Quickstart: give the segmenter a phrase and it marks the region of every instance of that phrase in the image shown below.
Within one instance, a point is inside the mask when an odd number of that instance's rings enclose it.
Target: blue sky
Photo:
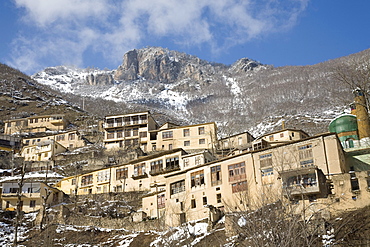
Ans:
[[[131,49],[149,46],[159,46],[187,53],[209,61],[230,64],[241,58],[246,57],[276,66],[295,65],[310,65],[358,52],[370,48],[370,1],[364,0],[349,1],[338,0],[121,0],[4,0],[0,2],[0,62],[16,68],[28,74],[32,74],[49,66],[64,65],[74,65],[82,68],[91,67],[115,69],[121,64],[124,53]]]

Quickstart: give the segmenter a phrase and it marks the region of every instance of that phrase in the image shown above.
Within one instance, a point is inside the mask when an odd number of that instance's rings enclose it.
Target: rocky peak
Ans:
[[[207,70],[207,67],[212,67],[209,62],[200,59],[194,56],[179,52],[157,47],[150,47],[136,50],[136,49],[127,52],[124,56],[122,65],[119,66],[115,73],[114,80],[121,81],[126,81],[135,80],[140,78],[144,78],[147,80],[162,82],[167,83],[187,78],[195,80],[201,80],[205,70]]]
[[[262,64],[254,60],[247,58],[242,58],[237,61],[231,66],[230,71],[234,73],[243,73],[255,70],[258,67],[262,66]]]

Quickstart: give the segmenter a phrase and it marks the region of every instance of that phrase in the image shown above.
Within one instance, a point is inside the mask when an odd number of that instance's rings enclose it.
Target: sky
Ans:
[[[115,69],[121,64],[125,52],[150,46],[158,46],[186,53],[211,62],[231,64],[241,58],[247,57],[263,63],[276,66],[297,65],[310,65],[358,52],[370,48],[370,1],[366,0],[349,1],[345,0],[1,0],[0,5],[0,61],[25,73],[31,75],[51,66],[68,65],[84,68],[89,67]]]

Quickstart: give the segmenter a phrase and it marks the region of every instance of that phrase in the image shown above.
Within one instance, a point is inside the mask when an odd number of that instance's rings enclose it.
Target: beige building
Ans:
[[[68,131],[57,133],[57,134],[40,137],[26,138],[23,139],[23,145],[27,146],[30,145],[34,145],[40,142],[51,140],[58,142],[61,145],[69,149],[72,149],[85,146],[85,142],[82,138],[80,134],[77,130],[72,130],[74,131]]]
[[[154,151],[169,150],[179,148],[186,150],[206,150],[204,149],[215,151],[217,142],[217,129],[216,125],[213,121],[212,123],[207,123],[194,125],[182,126],[178,126],[170,123],[166,123],[157,130],[150,132],[155,135],[155,139],[151,139],[150,144],[150,148]]]
[[[142,112],[127,114],[110,116],[106,116],[103,123],[104,135],[104,145],[107,149],[118,148],[140,147],[145,151],[147,150],[147,146],[151,137],[150,136],[149,131],[154,130],[158,128],[157,124],[149,112]]]
[[[338,177],[349,177],[344,184],[351,180],[349,167],[345,160],[344,152],[336,135],[332,133],[329,133],[275,145],[262,149],[245,152],[216,161],[209,152],[187,153],[181,149],[175,149],[144,157],[128,163],[62,179],[57,186],[67,194],[75,195],[115,192],[138,191],[148,191],[142,200],[143,204],[143,210],[150,219],[165,215],[167,224],[174,226],[186,221],[208,218],[216,221],[224,212],[243,211],[257,208],[263,203],[273,202],[277,200],[298,201],[306,201],[307,205],[321,204],[333,200],[341,188],[337,183]],[[316,210],[323,210],[318,205]]]
[[[21,151],[21,156],[24,157],[25,161],[45,161],[52,160],[52,157],[57,154],[68,151],[67,150],[67,148],[66,148],[57,142],[53,140],[47,140],[43,141],[37,142],[36,143],[32,145],[24,146]]]
[[[27,180],[24,184],[22,188],[21,195],[21,210],[27,213],[39,210],[42,206],[45,201],[48,207],[62,202],[63,198],[63,193],[57,189],[47,185],[42,182],[34,182]],[[2,183],[2,192],[1,196],[2,202],[2,209],[4,210],[15,211],[18,199],[19,186],[17,181],[8,181]]]
[[[253,150],[256,150],[265,148],[270,147],[276,145],[287,143],[294,141],[300,140],[306,138],[310,137],[309,136],[308,134],[301,130],[291,129],[283,129],[278,131],[264,135],[254,140],[252,144],[253,144]]]
[[[244,150],[251,150],[252,146],[252,141],[256,140],[255,139],[249,132],[245,132],[234,135],[228,136],[229,137],[221,138],[218,142],[218,148],[222,153],[227,155],[232,154],[236,154],[241,151]]]
[[[313,201],[323,198],[327,198],[332,191],[329,189],[332,177],[344,174],[349,171],[346,165],[343,150],[335,134],[325,134],[256,151],[248,152],[226,158],[165,175],[166,183],[165,190],[157,194],[149,195],[143,199],[143,209],[149,217],[156,217],[157,212],[154,207],[159,199],[158,195],[164,195],[165,203],[166,221],[168,225],[177,225],[183,222],[205,218],[213,218],[221,212],[243,211],[258,208],[262,203],[273,202],[280,199],[297,200],[303,198]]]
[[[57,185],[57,187],[67,194],[74,195],[77,193],[79,195],[100,193],[115,192],[140,191],[152,191],[152,184],[158,184],[165,183],[164,175],[175,171],[184,170],[184,159],[188,159],[186,165],[190,167],[195,165],[196,161],[198,165],[202,165],[207,161],[214,159],[208,152],[202,152],[189,156],[183,149],[174,149],[156,154],[143,157],[127,163],[93,171],[89,173],[68,177],[61,180]]]
[[[49,130],[54,131],[63,130],[68,126],[68,122],[63,115],[59,114],[52,115],[34,116],[26,118],[9,120],[5,121],[5,127],[4,134],[8,135],[17,134],[27,133],[44,132]]]

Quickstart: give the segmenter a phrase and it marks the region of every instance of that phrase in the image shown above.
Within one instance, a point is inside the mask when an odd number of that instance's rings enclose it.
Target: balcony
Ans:
[[[180,170],[180,166],[178,165],[174,166],[173,166],[160,169],[154,170],[149,171],[149,174],[152,176],[160,175],[162,174],[171,172]]]
[[[327,192],[326,183],[326,178],[322,171],[316,167],[305,168],[301,168],[284,171],[280,172],[280,175],[283,181],[283,192],[286,197],[293,196],[321,194],[325,194]]]
[[[148,178],[148,174],[146,173],[142,173],[144,174],[132,175],[132,179],[136,180],[141,179]]]
[[[37,193],[31,193],[23,192],[21,195],[22,198],[40,198],[41,196],[39,192]],[[6,198],[10,199],[11,198],[17,198],[18,194],[19,193],[2,193],[1,196],[2,198]]]
[[[64,123],[64,119],[52,119],[51,118],[50,123],[55,125],[59,125]]]
[[[134,120],[136,121],[119,122],[105,122],[103,126],[105,129],[110,128],[116,128],[135,125],[147,124],[148,122],[148,120]]]

